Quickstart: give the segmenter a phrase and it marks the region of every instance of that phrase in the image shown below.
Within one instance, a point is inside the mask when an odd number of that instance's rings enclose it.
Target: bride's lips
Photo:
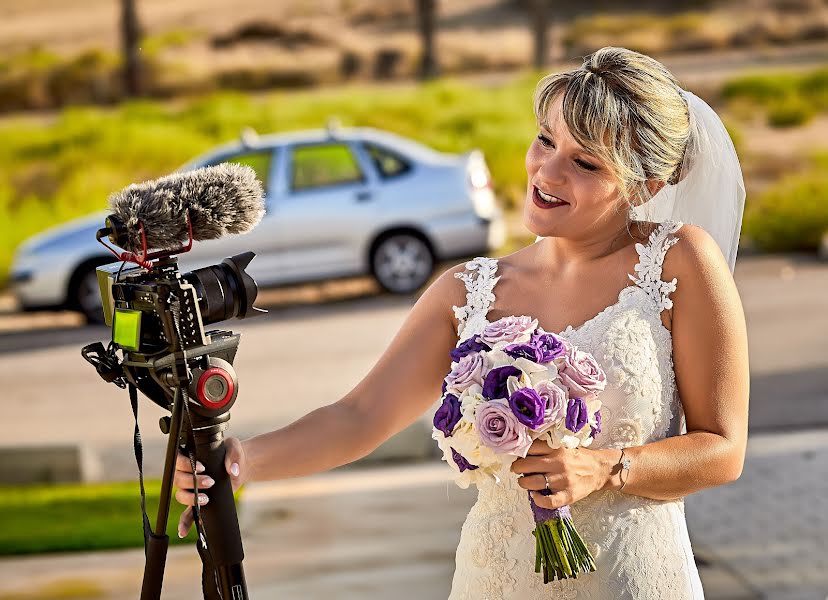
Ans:
[[[538,193],[538,188],[535,186],[533,186],[532,194],[532,198],[535,205],[542,209],[552,209],[562,207],[570,205],[565,202],[553,204],[548,203],[541,199]]]

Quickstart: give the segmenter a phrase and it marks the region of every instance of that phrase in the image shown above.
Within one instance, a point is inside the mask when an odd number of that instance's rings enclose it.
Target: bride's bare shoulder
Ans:
[[[669,281],[675,277],[688,283],[695,280],[699,283],[706,281],[714,284],[723,280],[732,280],[730,269],[717,243],[711,235],[701,227],[690,224],[684,224],[673,234],[679,241],[665,255],[663,266],[663,279]]]

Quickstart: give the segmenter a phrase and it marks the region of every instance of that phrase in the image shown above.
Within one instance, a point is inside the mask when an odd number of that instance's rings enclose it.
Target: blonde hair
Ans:
[[[571,135],[585,150],[609,166],[619,181],[622,197],[629,206],[651,198],[645,182],[650,179],[671,183],[676,183],[690,134],[689,111],[677,80],[661,63],[648,56],[624,48],[605,47],[586,57],[581,67],[567,72],[549,75],[540,80],[534,93],[534,110],[539,125],[546,125],[549,106],[561,95],[563,117]]]

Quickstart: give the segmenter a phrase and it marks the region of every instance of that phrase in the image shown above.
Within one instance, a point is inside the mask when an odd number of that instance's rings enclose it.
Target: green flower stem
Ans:
[[[549,520],[538,524],[533,532],[536,542],[535,573],[543,572],[544,584],[550,581],[577,577],[578,573],[592,572],[596,570],[594,559],[575,528],[571,520],[567,518]]]

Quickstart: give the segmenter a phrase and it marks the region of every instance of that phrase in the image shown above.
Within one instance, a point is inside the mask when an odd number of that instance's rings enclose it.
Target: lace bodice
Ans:
[[[574,523],[596,559],[597,571],[574,579],[543,584],[540,576],[534,573],[534,523],[525,490],[518,485],[517,476],[504,467],[500,483],[490,482],[480,487],[477,501],[464,524],[456,559],[457,563],[450,600],[557,599],[699,600],[703,596],[686,529],[683,501],[658,501],[611,490],[596,492],[571,506]],[[676,290],[677,280],[662,281],[662,266],[667,250],[681,239],[674,235],[683,224],[669,221],[653,230],[646,245],[636,244],[639,260],[629,277],[633,283],[620,291],[617,301],[581,325],[556,333],[595,356],[606,372],[608,385],[602,395],[602,429],[590,448],[618,448],[640,445],[686,432],[684,414],[678,397],[672,360],[672,337],[661,321],[661,311],[672,307],[671,293]],[[486,328],[488,311],[495,299],[497,259],[479,257],[466,263],[466,271],[455,275],[466,283],[467,305],[453,308],[458,322],[458,343]]]

